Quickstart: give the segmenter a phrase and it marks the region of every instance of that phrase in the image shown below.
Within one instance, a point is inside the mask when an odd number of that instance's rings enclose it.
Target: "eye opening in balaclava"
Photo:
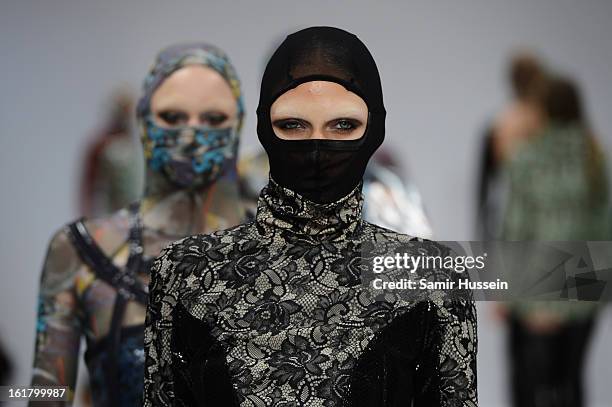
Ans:
[[[283,89],[279,94],[274,96],[271,100],[270,107],[283,95],[289,91],[303,84],[318,81],[328,82],[338,84],[361,99],[365,103],[368,110],[366,122],[364,124],[365,128],[362,135],[359,138],[343,140],[339,139],[327,139],[329,148],[332,149],[336,149],[340,151],[353,149],[356,150],[364,143],[365,137],[369,127],[371,117],[369,108],[360,91],[347,82],[340,80],[336,78],[322,75],[311,75],[299,79],[293,82],[291,86],[286,89]],[[282,139],[273,129],[274,135],[279,139],[297,143],[293,146],[287,146],[287,148],[294,149],[299,148],[300,142],[309,140],[293,139]],[[304,143],[301,145],[308,145],[308,143]]]
[[[180,44],[167,47],[159,53],[143,85],[143,93],[136,110],[147,166],[153,171],[163,174],[166,179],[180,188],[195,189],[203,189],[225,175],[234,176],[236,172],[236,158],[244,113],[244,109],[239,80],[234,68],[225,53],[212,45],[199,43],[195,44]],[[223,77],[236,99],[237,109],[237,119],[234,126],[223,128],[208,128],[203,126],[170,128],[159,125],[151,116],[150,105],[152,96],[161,84],[171,75],[180,69],[190,65],[198,65],[213,69]],[[179,145],[183,140],[191,140],[190,145]]]
[[[280,185],[290,189],[317,203],[333,202],[347,195],[359,185],[370,157],[383,141],[385,112],[379,75],[373,58],[363,43],[351,33],[332,27],[313,27],[289,35],[272,56],[267,66],[262,80],[258,114],[258,136],[268,155],[271,178]],[[279,96],[303,83],[318,80],[335,82],[362,98],[368,107],[368,119],[365,132],[361,138],[354,140],[286,140],[279,138],[273,130],[270,115],[270,107]]]

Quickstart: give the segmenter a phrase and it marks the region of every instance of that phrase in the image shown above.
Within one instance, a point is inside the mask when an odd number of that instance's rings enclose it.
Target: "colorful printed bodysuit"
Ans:
[[[142,228],[137,204],[130,206],[129,258],[125,267],[118,267],[106,256],[90,234],[83,220],[79,220],[66,226],[62,232],[78,255],[83,264],[88,267],[90,277],[85,277],[83,272],[72,273],[60,272],[55,275],[44,273],[38,314],[34,383],[69,384],[71,394],[75,383],[81,335],[85,334],[87,345],[85,359],[89,372],[93,402],[95,406],[138,406],[142,398],[142,377],[144,370],[143,335],[144,324],[125,324],[125,311],[130,301],[144,308],[148,299],[148,287],[139,275],[149,275],[151,260],[143,258],[142,237]],[[94,331],[95,320],[105,314],[110,315],[110,327],[107,334],[99,338]]]
[[[146,160],[146,190],[141,210],[132,213],[132,228],[128,223],[128,211],[122,210],[102,219],[78,222],[63,229],[52,240],[41,278],[33,382],[37,385],[53,384],[69,386],[69,399],[73,400],[79,357],[79,346],[82,336],[87,340],[86,360],[89,368],[93,403],[96,407],[107,406],[141,406],[144,363],[143,337],[148,285],[148,262],[142,258],[144,248],[148,256],[157,256],[164,246],[196,229],[207,232],[235,226],[245,219],[239,195],[236,162],[244,110],[239,80],[231,63],[223,51],[211,45],[202,43],[174,44],[159,52],[143,84],[143,92],[137,107],[137,119]],[[197,126],[165,126],[151,109],[151,100],[158,87],[178,70],[194,64],[214,71],[224,79],[235,99],[236,106],[235,121],[227,114],[227,126],[211,127],[208,119]],[[144,247],[140,239],[141,235],[137,213],[146,214],[147,226],[143,231]],[[127,229],[131,229],[129,244],[130,254],[128,258],[123,242]],[[180,103],[172,107],[179,110],[184,106]],[[207,98],[215,99],[215,94],[206,94]],[[198,102],[204,96],[198,94]]]

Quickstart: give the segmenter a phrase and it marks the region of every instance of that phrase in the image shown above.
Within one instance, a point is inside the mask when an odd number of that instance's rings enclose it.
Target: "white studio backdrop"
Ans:
[[[48,239],[61,225],[78,216],[76,202],[82,151],[90,135],[104,121],[104,107],[113,89],[125,82],[136,92],[158,49],[174,42],[203,40],[218,45],[230,55],[242,79],[248,114],[243,133],[243,152],[256,150],[255,119],[259,82],[267,56],[287,33],[312,25],[332,25],[352,31],[367,44],[379,66],[388,114],[386,143],[396,151],[407,174],[419,187],[438,239],[463,240],[473,238],[475,184],[481,133],[485,125],[506,102],[505,68],[510,52],[523,45],[537,50],[551,66],[575,77],[582,87],[591,120],[609,155],[612,142],[612,82],[609,75],[612,64],[612,3],[606,0],[577,2],[572,0],[506,1],[499,0],[374,2],[370,1],[217,1],[193,0],[168,2],[137,0],[128,1],[0,0],[0,155],[1,227],[0,338],[14,358],[17,370],[12,383],[29,384],[33,345],[38,281]],[[479,389],[482,406],[505,406],[505,383],[503,331],[492,322],[488,305],[480,305]],[[593,405],[609,405],[612,394],[608,381],[612,362],[610,313],[599,326],[590,358],[588,388]]]

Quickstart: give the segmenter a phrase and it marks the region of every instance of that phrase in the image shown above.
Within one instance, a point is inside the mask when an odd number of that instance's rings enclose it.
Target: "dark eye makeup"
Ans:
[[[339,118],[331,121],[326,124],[326,130],[332,132],[348,134],[361,127],[363,124],[360,120],[349,118]],[[301,119],[293,118],[282,119],[272,122],[273,126],[283,132],[290,133],[303,131],[311,127],[310,123]]]
[[[185,126],[189,121],[189,114],[179,110],[163,110],[156,114],[157,118],[161,120],[161,125],[174,126]],[[223,112],[217,111],[208,111],[200,114],[199,119],[200,125],[205,126],[217,127],[223,125],[228,120],[229,116]]]
[[[176,126],[181,125],[187,123],[189,118],[187,114],[180,111],[168,110],[157,113],[157,117],[162,120],[162,124],[164,124],[172,126]]]
[[[284,119],[273,121],[273,126],[285,132],[289,132],[300,131],[307,129],[310,125],[306,122],[299,119],[292,118],[288,119]]]
[[[361,121],[353,119],[341,118],[342,119],[337,119],[329,123],[332,130],[339,132],[344,132],[349,133],[353,131],[362,126]]]
[[[228,115],[222,112],[216,111],[212,111],[201,114],[200,119],[201,124],[207,124],[214,127],[218,126],[224,123],[228,119]]]

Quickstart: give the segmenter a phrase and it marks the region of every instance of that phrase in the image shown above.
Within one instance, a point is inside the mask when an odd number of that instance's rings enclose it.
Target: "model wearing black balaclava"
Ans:
[[[145,338],[145,407],[182,405],[387,407],[412,405],[416,407],[477,406],[476,381],[476,316],[474,302],[462,298],[445,300],[443,293],[434,293],[433,300],[422,301],[395,295],[377,295],[370,284],[370,260],[375,254],[401,251],[411,256],[447,256],[451,250],[434,242],[422,242],[362,220],[361,178],[369,158],[383,140],[385,115],[378,72],[368,50],[354,35],[335,28],[314,27],[289,36],[272,57],[264,75],[258,112],[258,135],[270,158],[271,180],[259,195],[255,220],[211,235],[198,235],[173,243],[158,257],[153,268]],[[361,96],[370,110],[365,134],[358,140],[285,140],[274,135],[269,107],[281,94],[307,81],[332,81]],[[427,281],[444,281],[460,274],[432,267],[418,274]]]
[[[269,157],[271,178],[282,186],[292,190],[317,203],[327,203],[335,201],[347,195],[360,183],[369,159],[383,141],[385,130],[385,116],[380,79],[376,65],[366,46],[354,35],[340,29],[329,27],[311,27],[288,36],[272,56],[263,75],[259,105],[257,110],[258,120],[257,130],[259,138]],[[303,83],[311,81],[328,81],[337,83],[364,99],[369,111],[368,124],[364,135],[356,140],[285,140],[275,136],[270,117],[270,107],[279,96]]]

